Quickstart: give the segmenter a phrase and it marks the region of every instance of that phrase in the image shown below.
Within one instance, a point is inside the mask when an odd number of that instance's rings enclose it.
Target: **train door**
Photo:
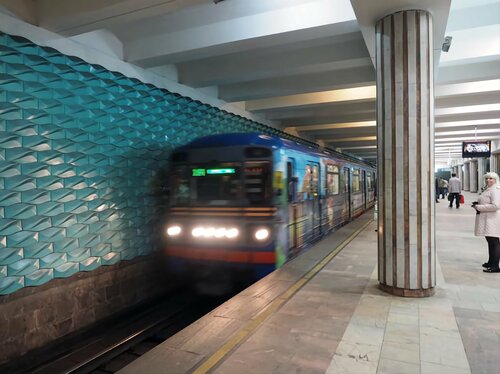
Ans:
[[[318,163],[314,162],[310,162],[311,166],[311,176],[310,180],[311,184],[310,189],[311,193],[312,213],[312,237],[314,238],[322,234],[321,224],[322,220],[321,207],[320,180],[320,167]]]
[[[343,217],[334,217],[334,208],[335,200],[334,196],[339,194],[339,180],[340,182],[339,174],[339,170],[338,166],[329,164],[326,167],[325,201],[326,207],[326,222],[327,230],[333,229],[336,224],[335,220]]]
[[[366,171],[364,170],[363,169],[361,174],[362,182],[361,180],[362,186],[362,192],[363,206],[366,211],[367,205],[367,190],[366,175]]]
[[[288,252],[291,253],[298,247],[298,241],[297,218],[298,214],[297,209],[297,193],[298,178],[294,175],[295,171],[295,163],[293,159],[287,162],[287,176],[286,174],[287,182],[287,190],[288,214],[289,218],[288,227]]]
[[[347,218],[349,221],[352,217],[352,210],[351,183],[351,178],[350,171],[349,167],[344,167],[343,172],[344,192],[346,208]]]

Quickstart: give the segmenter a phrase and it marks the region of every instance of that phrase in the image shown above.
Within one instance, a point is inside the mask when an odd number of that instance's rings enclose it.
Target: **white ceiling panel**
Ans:
[[[376,109],[373,34],[373,23],[381,16],[402,9],[428,9],[434,15],[436,68],[435,109],[436,161],[447,160],[452,155],[459,157],[461,141],[476,139],[500,139],[500,0],[272,0],[225,0],[216,3],[211,0],[0,0],[0,11],[83,43],[92,43],[102,49],[108,47],[111,55],[176,80],[180,84],[208,92],[227,102],[235,103],[286,131],[302,137],[373,161],[376,153]],[[452,37],[451,47],[447,53],[440,51],[444,34]]]

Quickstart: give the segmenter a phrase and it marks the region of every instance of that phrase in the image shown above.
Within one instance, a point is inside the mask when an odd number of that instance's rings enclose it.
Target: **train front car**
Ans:
[[[275,200],[280,198],[281,192],[274,184],[279,182],[272,175],[278,175],[274,169],[276,150],[279,146],[276,139],[265,135],[255,134],[225,134],[200,138],[179,149],[172,155],[171,172],[170,210],[165,231],[167,238],[166,252],[172,265],[171,269],[180,274],[188,274],[196,280],[224,278],[224,281],[234,281],[237,277],[257,279],[271,272],[285,260],[276,245],[277,237],[276,227],[281,225]]]
[[[373,166],[363,161],[331,151],[320,150],[309,144],[256,133],[214,135],[198,139],[172,153],[170,210],[165,231],[167,239],[166,252],[175,273],[193,276],[195,280],[220,276],[225,282],[239,278],[254,280],[262,277],[296,256],[304,249],[334,230],[358,216],[374,205],[376,175]]]

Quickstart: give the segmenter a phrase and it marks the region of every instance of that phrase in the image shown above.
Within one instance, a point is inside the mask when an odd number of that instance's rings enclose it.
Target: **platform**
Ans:
[[[378,288],[376,261],[377,254],[375,225],[372,211],[331,235],[304,254],[269,276],[264,278],[195,323],[172,337],[123,369],[119,374],[140,373],[284,373],[330,374],[351,373],[444,374],[479,373],[492,374],[500,372],[500,274],[489,274],[482,271],[481,264],[487,260],[487,241],[473,236],[475,212],[468,206],[478,195],[465,193],[466,204],[459,209],[449,208],[446,199],[437,204],[437,284],[435,296],[427,298],[403,298],[389,295]]]

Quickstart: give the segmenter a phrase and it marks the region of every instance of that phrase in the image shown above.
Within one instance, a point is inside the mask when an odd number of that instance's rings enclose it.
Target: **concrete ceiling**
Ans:
[[[83,43],[94,43],[106,52],[135,65],[151,70],[179,83],[202,90],[228,102],[238,103],[248,111],[258,114],[288,132],[372,161],[376,158],[375,72],[373,63],[372,22],[383,15],[399,9],[428,8],[435,18],[436,96],[435,108],[436,164],[446,164],[448,158],[460,158],[460,145],[463,140],[500,139],[500,0],[450,0],[430,1],[390,0],[344,0],[133,0],[0,0],[1,10],[33,24]],[[444,34],[454,37],[448,53],[439,51]]]

